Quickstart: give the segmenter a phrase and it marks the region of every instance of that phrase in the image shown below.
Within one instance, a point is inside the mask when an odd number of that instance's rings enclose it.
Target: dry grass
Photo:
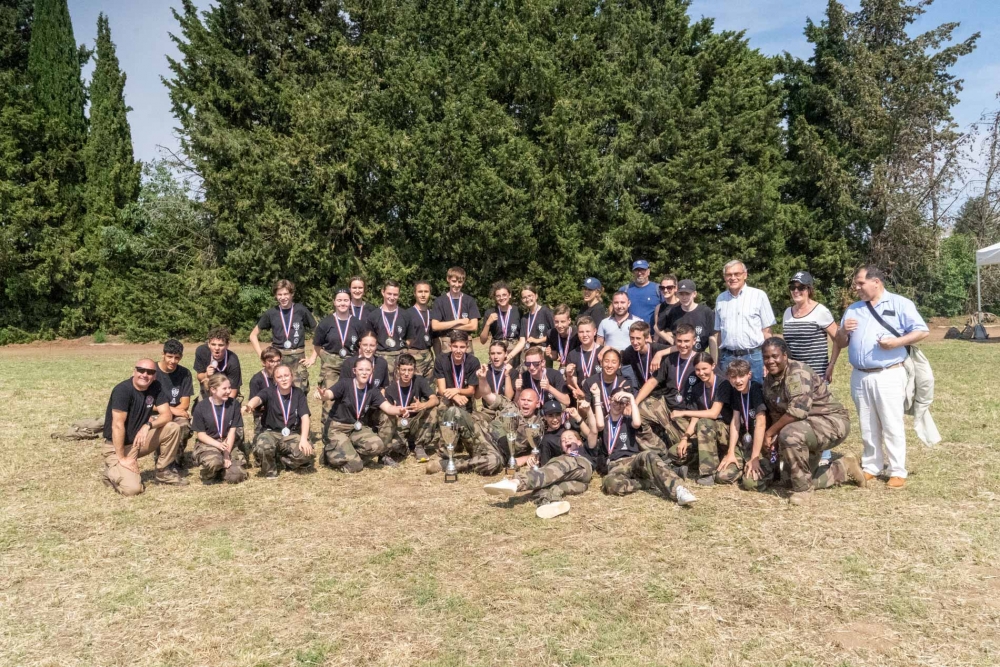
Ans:
[[[480,491],[483,480],[469,476],[449,487],[409,463],[396,472],[372,469],[351,478],[323,469],[312,475],[283,474],[276,483],[255,479],[238,486],[203,486],[194,473],[187,489],[152,487],[131,501],[115,495],[98,482],[98,446],[49,440],[48,433],[75,419],[102,413],[111,385],[126,376],[140,347],[42,347],[0,350],[0,413],[4,450],[0,465],[0,662],[5,665],[577,665],[837,665],[995,665],[1000,663],[1000,511],[999,399],[996,378],[1000,347],[949,341],[926,346],[940,382],[934,414],[946,443],[926,450],[911,433],[911,482],[902,492],[848,488],[819,492],[812,507],[793,509],[776,495],[753,495],[722,487],[698,491],[701,502],[688,512],[645,492],[624,498],[603,497],[596,480],[567,516],[545,524],[534,517],[531,504],[495,502]],[[846,365],[836,380],[835,394],[848,401]],[[859,451],[856,431],[844,448]]]

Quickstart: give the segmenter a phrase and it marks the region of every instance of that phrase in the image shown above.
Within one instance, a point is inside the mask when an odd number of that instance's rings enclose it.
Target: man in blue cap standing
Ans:
[[[629,313],[634,317],[653,325],[652,319],[657,306],[663,301],[658,285],[649,282],[649,263],[643,259],[638,259],[632,264],[633,282],[619,289],[628,295],[630,302]]]

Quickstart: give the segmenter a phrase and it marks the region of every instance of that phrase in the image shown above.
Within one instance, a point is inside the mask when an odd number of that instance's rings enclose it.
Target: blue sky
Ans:
[[[92,46],[95,38],[97,14],[102,11],[108,15],[120,62],[127,75],[126,100],[133,109],[129,116],[137,159],[148,160],[161,156],[161,146],[176,150],[178,143],[174,135],[174,122],[167,93],[159,77],[169,75],[166,55],[177,56],[177,52],[167,33],[179,31],[169,9],[180,4],[177,0],[69,0],[76,40]],[[954,72],[966,81],[961,103],[955,110],[956,119],[963,127],[979,119],[981,114],[1000,105],[996,98],[1000,88],[1000,0],[937,0],[916,26],[921,31],[945,22],[961,22],[955,36],[961,40],[977,31],[983,33],[976,51],[961,61]],[[803,34],[806,17],[820,22],[827,0],[693,0],[690,12],[693,17],[714,17],[719,30],[745,30],[752,46],[770,55],[787,51],[804,58],[810,53]],[[857,8],[859,0],[847,0],[848,9]]]

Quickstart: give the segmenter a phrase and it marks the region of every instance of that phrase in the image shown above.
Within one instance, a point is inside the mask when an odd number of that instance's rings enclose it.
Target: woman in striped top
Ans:
[[[805,271],[799,271],[788,282],[793,305],[784,312],[783,321],[783,336],[789,348],[789,358],[806,364],[818,375],[825,378],[829,383],[832,379],[833,370],[828,347],[828,339],[833,340],[837,333],[838,326],[828,308],[813,299],[814,288],[812,275]]]

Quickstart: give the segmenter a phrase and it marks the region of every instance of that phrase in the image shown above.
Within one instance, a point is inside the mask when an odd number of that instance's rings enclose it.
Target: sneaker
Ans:
[[[428,461],[428,457],[423,447],[418,445],[414,449],[413,453],[415,458],[417,462],[424,463]]]
[[[506,478],[500,481],[484,485],[484,489],[487,494],[508,497],[514,496],[520,490],[520,482],[515,479],[508,479]]]
[[[707,475],[698,478],[696,482],[697,484],[702,486],[709,487],[713,486],[715,483],[714,475]]]
[[[381,464],[386,467],[391,468],[399,468],[399,463],[394,460],[391,456],[387,455],[383,455],[381,458]]]
[[[156,472],[154,479],[155,483],[179,486],[183,486],[188,485],[187,480],[182,477],[175,469],[169,467]]]
[[[563,501],[558,501],[560,502],[549,503],[542,505],[536,509],[536,517],[543,519],[549,519],[568,513],[570,510],[570,503]]]
[[[270,480],[274,480],[278,478],[278,474],[277,470],[270,470],[264,473],[264,479]]]
[[[904,478],[895,476],[891,476],[886,487],[896,489],[905,487],[906,479]]]
[[[435,474],[440,473],[443,469],[443,465],[440,459],[435,459],[428,462],[425,470],[426,474]]]
[[[812,491],[811,491],[799,492],[793,492],[789,497],[788,501],[790,505],[801,506],[807,504],[812,500]]]
[[[848,479],[852,481],[862,488],[865,488],[867,484],[867,476],[863,471],[856,457],[852,455],[846,455],[840,459],[845,469]]]
[[[682,486],[678,486],[676,489],[676,501],[679,506],[688,506],[696,502],[697,498],[688,490]]]
[[[681,465],[673,468],[673,470],[678,477],[682,479],[687,479],[688,469],[686,465]]]

